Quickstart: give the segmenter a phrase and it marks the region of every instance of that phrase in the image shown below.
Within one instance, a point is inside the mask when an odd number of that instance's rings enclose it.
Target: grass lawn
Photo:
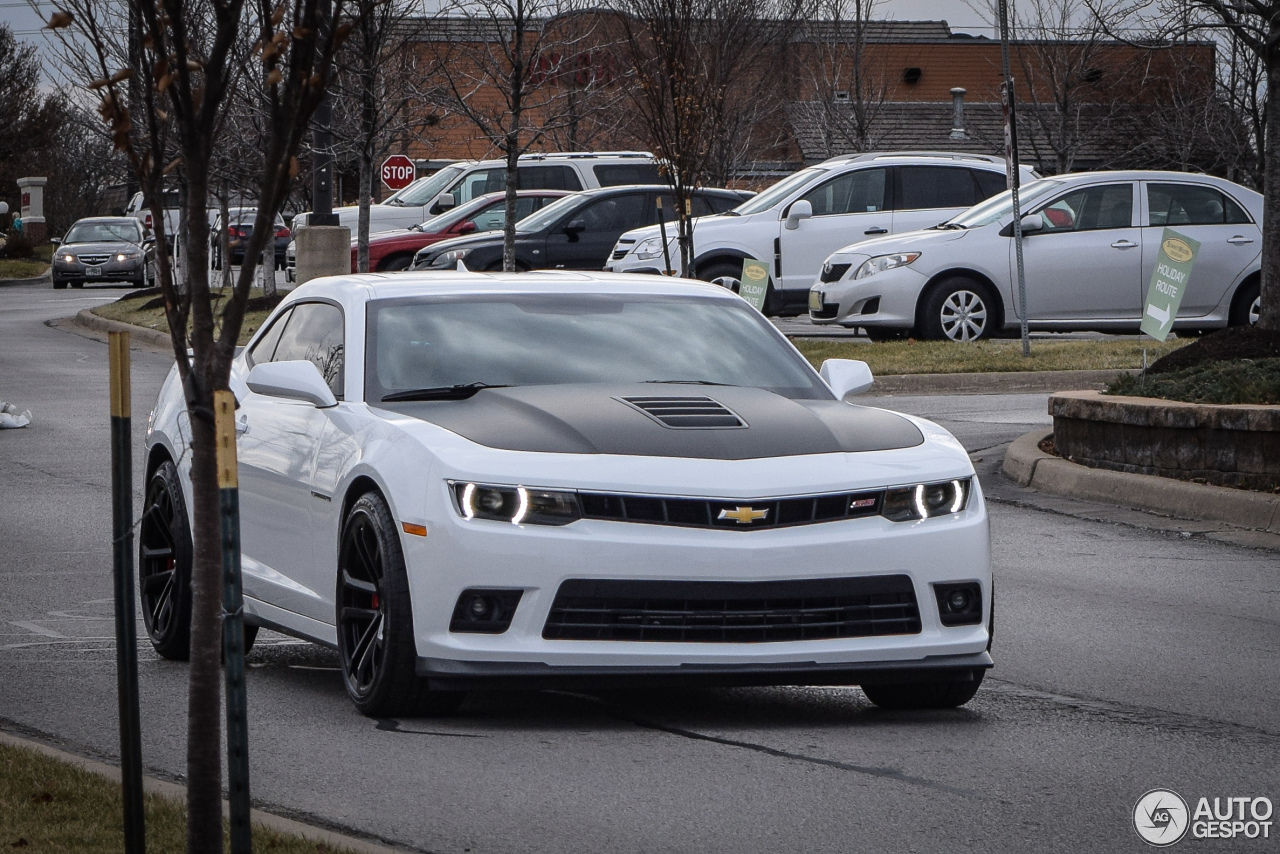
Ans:
[[[41,275],[49,266],[53,248],[51,244],[35,247],[33,257],[26,259],[0,259],[0,279],[16,279],[33,278]]]
[[[91,309],[98,316],[152,329],[168,332],[168,323],[163,310],[161,299],[155,292],[140,295],[134,294],[123,297],[119,300]],[[242,328],[239,343],[244,345],[270,313],[262,290],[255,288],[250,291],[249,305]],[[215,302],[215,326],[220,327],[220,302]],[[222,289],[212,289],[215,296],[221,300]]]
[[[0,744],[0,849],[17,851],[24,850],[54,854],[118,854],[124,848],[121,786],[93,773],[24,748]],[[145,799],[146,848],[152,854],[185,851],[185,804],[150,794]],[[322,844],[254,826],[254,850],[296,854],[338,851]]]
[[[924,374],[1027,371],[1136,369],[1143,367],[1144,348],[1149,362],[1195,339],[1171,339],[1163,344],[1152,340],[1100,340],[1032,341],[1030,358],[1022,357],[1020,340],[990,340],[967,344],[931,341],[852,342],[828,339],[798,338],[792,342],[816,368],[827,358],[845,358],[866,361],[875,375]]]

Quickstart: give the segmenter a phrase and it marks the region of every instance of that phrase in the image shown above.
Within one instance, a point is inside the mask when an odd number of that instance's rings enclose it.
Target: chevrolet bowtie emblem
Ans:
[[[718,520],[733,520],[740,524],[751,524],[753,521],[765,519],[768,514],[768,509],[757,510],[751,507],[745,507],[739,506],[732,510],[723,509],[719,512]]]

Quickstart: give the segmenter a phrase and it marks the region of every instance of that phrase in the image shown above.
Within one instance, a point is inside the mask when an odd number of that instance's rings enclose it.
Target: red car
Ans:
[[[369,237],[369,270],[376,272],[386,272],[406,269],[410,266],[417,250],[442,240],[476,233],[502,230],[505,219],[505,193],[497,192],[476,197],[465,204],[409,228],[375,233]],[[520,190],[517,194],[516,216],[518,221],[551,202],[570,193],[556,190]],[[353,240],[351,248],[352,273],[357,272],[357,245]]]

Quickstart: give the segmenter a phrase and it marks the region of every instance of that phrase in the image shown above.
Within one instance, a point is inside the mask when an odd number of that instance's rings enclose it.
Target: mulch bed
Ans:
[[[1147,369],[1148,374],[1170,373],[1198,365],[1204,362],[1247,359],[1252,360],[1280,358],[1280,331],[1267,330],[1256,327],[1232,327],[1206,335],[1186,346],[1173,351],[1154,362]]]

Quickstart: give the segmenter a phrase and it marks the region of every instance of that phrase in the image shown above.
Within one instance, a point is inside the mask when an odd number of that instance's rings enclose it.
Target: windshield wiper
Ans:
[[[967,227],[961,224],[953,222],[946,222],[938,224],[937,228],[950,230],[953,229],[967,230]]]
[[[733,384],[697,379],[652,379],[641,382],[648,384],[689,384],[715,386],[729,386]]]
[[[441,400],[457,400],[470,398],[480,390],[490,388],[504,388],[509,386],[501,384],[490,384],[482,382],[469,383],[394,392],[381,397],[382,402]]]
[[[740,216],[742,215],[735,210],[731,209],[723,212],[719,215],[726,216]]]

